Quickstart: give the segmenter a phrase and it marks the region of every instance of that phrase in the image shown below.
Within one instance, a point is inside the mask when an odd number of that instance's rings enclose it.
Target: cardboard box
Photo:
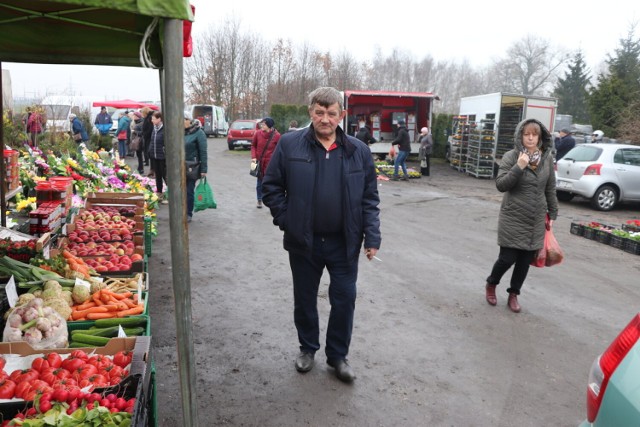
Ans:
[[[151,374],[152,369],[151,346],[151,336],[146,336],[127,338],[112,338],[106,346],[97,348],[83,348],[88,353],[94,353],[104,355],[115,355],[118,351],[133,350],[133,357],[129,371],[129,376],[122,380],[120,384],[110,387],[94,390],[104,395],[114,392],[127,398],[136,397],[137,404],[132,415],[132,426],[139,426],[146,425],[137,421],[147,417],[149,401],[148,397],[152,393]],[[32,360],[39,355],[55,352],[64,355],[73,352],[75,348],[43,350],[35,350],[25,342],[17,342],[13,343],[0,343],[0,353],[11,359],[10,355],[25,357],[24,362],[25,368],[30,366]],[[0,413],[3,419],[11,419],[20,411],[32,404],[21,399],[1,400],[0,407]]]
[[[111,192],[95,193],[96,192],[87,194],[85,206],[88,204],[93,205],[101,205],[124,206],[132,205],[144,208],[145,203],[144,194],[140,193],[119,193]]]

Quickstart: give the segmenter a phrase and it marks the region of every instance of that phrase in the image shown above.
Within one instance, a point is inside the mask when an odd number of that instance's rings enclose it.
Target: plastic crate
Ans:
[[[610,238],[609,245],[615,248],[620,249],[624,249],[625,242],[627,239],[623,237],[615,235],[612,234]]]
[[[640,255],[640,241],[638,241],[630,239],[626,239],[625,244],[623,250],[626,252],[637,255]]]
[[[152,395],[151,400],[151,405],[152,411],[150,412],[150,416],[148,422],[149,427],[158,427],[158,415],[157,396],[156,373],[155,363],[156,362],[152,361],[151,376],[151,391]]]
[[[152,223],[152,217],[144,217],[144,248],[146,256],[150,257],[152,254],[152,233],[151,229]]]
[[[608,245],[610,241],[611,235],[610,231],[600,230],[596,230],[595,235],[595,240],[601,243],[606,244]]]
[[[582,236],[584,235],[585,228],[583,224],[577,223],[572,222],[571,224],[570,233],[575,235]]]
[[[95,321],[89,320],[91,321],[67,321],[67,327],[69,334],[70,338],[72,331],[81,330],[87,330],[94,326],[95,326]],[[138,316],[146,318],[146,324],[142,327],[146,329],[142,336],[150,336],[150,319],[148,315],[144,314]]]
[[[596,229],[594,229],[589,227],[585,227],[583,236],[588,239],[593,240],[595,240],[596,236]]]
[[[630,224],[624,224],[623,223],[622,228],[624,231],[635,232],[640,232],[640,227],[635,226]]]

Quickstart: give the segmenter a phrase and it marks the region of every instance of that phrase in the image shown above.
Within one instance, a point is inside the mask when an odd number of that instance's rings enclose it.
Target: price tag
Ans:
[[[9,280],[5,287],[5,289],[7,297],[10,307],[15,307],[15,305],[18,299],[18,296],[15,281],[14,276],[12,275]]]
[[[87,288],[90,292],[91,285],[89,282],[83,279],[76,277],[75,284],[75,286],[83,286]]]
[[[127,336],[121,325],[119,325],[118,329],[118,333],[117,337],[120,338],[126,338]]]

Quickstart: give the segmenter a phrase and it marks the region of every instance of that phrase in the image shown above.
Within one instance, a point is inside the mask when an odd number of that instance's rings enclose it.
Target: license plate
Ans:
[[[559,188],[568,189],[572,187],[572,185],[570,182],[562,181],[558,181],[558,183],[557,187]]]
[[[242,145],[246,145],[250,144],[250,142],[245,140],[238,140],[237,139],[236,144]]]

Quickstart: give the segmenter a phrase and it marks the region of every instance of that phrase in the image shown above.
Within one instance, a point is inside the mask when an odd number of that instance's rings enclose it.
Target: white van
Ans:
[[[229,126],[226,117],[225,111],[223,107],[212,105],[190,105],[185,109],[192,115],[193,119],[198,119],[206,135],[215,137],[226,136],[228,133]]]
[[[86,111],[90,111],[91,123],[93,123],[96,116],[100,111],[100,107],[92,107],[92,103],[98,98],[87,96],[76,96],[56,95],[46,97],[40,102],[43,108],[47,119],[46,126],[46,131],[57,132],[66,132],[70,131],[70,124],[69,115],[72,113],[78,115]],[[87,133],[91,133],[92,129],[87,129]]]

